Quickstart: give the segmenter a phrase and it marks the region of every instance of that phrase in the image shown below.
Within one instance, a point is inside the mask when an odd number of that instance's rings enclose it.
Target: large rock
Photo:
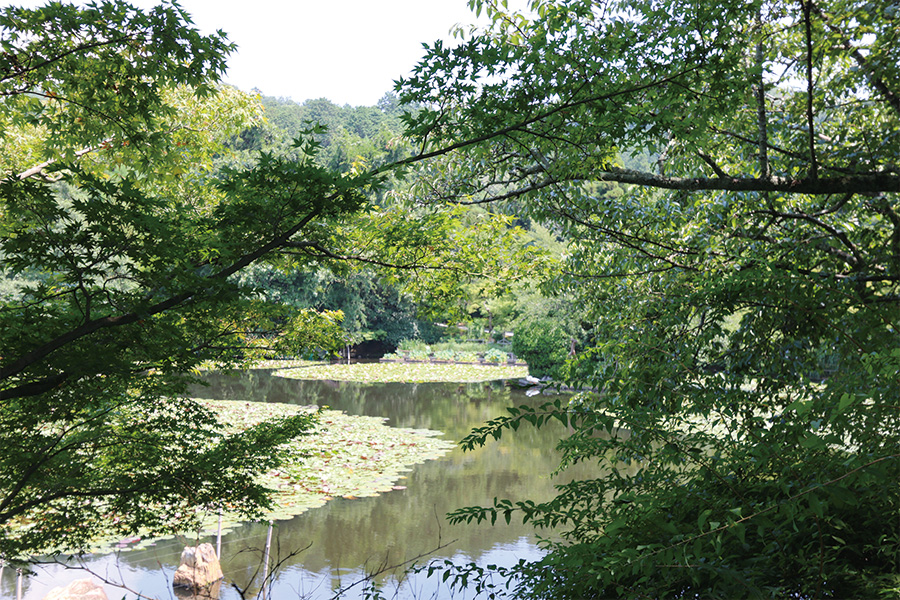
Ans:
[[[208,587],[224,577],[219,560],[212,545],[207,542],[196,547],[185,547],[181,556],[181,563],[173,578],[173,587],[188,588],[194,590]]]
[[[101,586],[94,582],[89,578],[85,578],[73,581],[64,587],[60,586],[52,589],[42,600],[109,600],[106,594]]]

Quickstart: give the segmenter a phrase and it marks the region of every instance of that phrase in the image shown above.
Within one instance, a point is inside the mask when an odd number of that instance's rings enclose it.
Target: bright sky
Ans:
[[[298,102],[324,97],[340,105],[373,105],[394,86],[392,81],[409,73],[423,53],[422,43],[441,39],[451,41],[450,29],[458,23],[468,25],[475,21],[464,0],[181,0],[180,4],[192,17],[197,28],[206,34],[221,28],[239,48],[230,58],[226,81],[245,91],[257,88],[265,95],[291,98]],[[43,6],[43,0],[0,0],[0,5]],[[158,4],[158,0],[130,0],[133,5],[145,8]]]
[[[450,30],[457,23],[469,24],[474,21],[474,14],[469,11],[465,0],[182,0],[182,5],[193,17],[196,25],[205,33],[222,28],[239,47],[229,60],[228,82],[246,91],[256,87],[265,95],[290,97],[297,101],[324,97],[340,105],[374,105],[384,94],[392,89],[394,80],[409,73],[423,53],[422,43],[442,39],[451,40]]]

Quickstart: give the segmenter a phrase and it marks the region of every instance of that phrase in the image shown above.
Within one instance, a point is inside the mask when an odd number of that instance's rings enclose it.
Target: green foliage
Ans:
[[[388,93],[376,107],[338,107],[324,99],[299,103],[262,97],[268,119],[264,129],[268,151],[291,155],[281,140],[304,130],[310,119],[319,118],[324,126],[312,136],[321,146],[316,163],[342,173],[361,173],[372,169],[383,173],[384,181],[369,197],[373,204],[368,211],[332,224],[323,237],[307,234],[307,239],[271,265],[254,267],[242,280],[257,286],[263,297],[301,307],[342,310],[345,328],[353,341],[377,340],[392,344],[412,337],[435,341],[440,335],[428,321],[475,317],[479,325],[506,325],[513,310],[514,298],[509,288],[522,262],[542,263],[542,246],[531,247],[522,229],[514,226],[510,217],[471,207],[447,206],[422,210],[403,178],[403,170],[391,168],[391,162],[404,160],[412,152],[408,141],[401,138],[400,113],[414,109]],[[258,134],[248,130],[240,138],[258,139]],[[236,148],[243,142],[232,141]]]
[[[487,278],[498,295],[525,275],[523,263],[540,270],[547,262],[545,253],[539,248],[521,244],[523,230],[512,225],[509,216],[469,210],[465,207],[448,205],[430,209],[417,208],[407,194],[396,192],[396,201],[388,205],[370,205],[366,211],[346,216],[331,223],[331,228],[307,232],[307,240],[293,244],[290,257],[293,265],[311,262],[346,270],[346,261],[370,266],[379,273],[378,284],[389,294],[402,294],[398,300],[415,302],[420,319],[434,321],[460,321],[466,316],[466,302],[471,296],[471,283]]]
[[[543,319],[532,321],[523,321],[515,328],[512,343],[512,352],[520,357],[528,364],[530,375],[540,378],[547,377],[557,380],[561,379],[564,365],[568,356],[571,338],[559,324],[549,319]]]
[[[44,158],[61,157],[71,161],[86,146],[103,143],[115,147],[127,144],[160,155],[167,132],[157,125],[174,114],[176,108],[160,100],[165,87],[178,84],[192,87],[201,96],[211,93],[224,70],[226,55],[234,48],[221,32],[202,37],[178,5],[166,3],[144,12],[122,2],[100,1],[83,8],[58,2],[36,9],[5,7],[0,18],[0,83],[3,87],[0,131],[7,135],[10,127],[28,126],[53,132],[41,149]]]
[[[506,351],[486,344],[474,343],[443,342],[427,345],[419,340],[404,340],[399,346],[398,354],[391,354],[384,358],[400,359],[404,357],[414,360],[427,360],[432,359],[444,361],[463,362],[480,362],[479,357],[488,363],[499,364],[508,362],[508,355]]]
[[[516,596],[588,598],[625,597],[887,597],[896,593],[900,547],[900,429],[897,334],[900,323],[900,176],[895,161],[900,152],[900,48],[896,9],[884,4],[825,0],[820,2],[730,1],[609,2],[537,0],[527,16],[508,10],[506,3],[471,1],[472,8],[486,12],[492,24],[453,49],[437,43],[402,87],[404,100],[429,103],[406,123],[420,142],[434,152],[424,201],[518,204],[570,245],[563,263],[542,285],[576,307],[583,336],[569,382],[595,392],[533,410],[522,406],[475,432],[465,444],[474,446],[522,425],[561,420],[572,430],[560,443],[565,466],[583,461],[597,464],[597,477],[564,485],[556,499],[540,505],[513,499],[458,511],[457,521],[518,517],[566,532],[564,542],[549,542],[547,558],[505,572],[521,585]]]
[[[485,352],[495,348],[491,345],[475,342],[462,342],[450,341],[448,342],[441,342],[432,344],[431,346],[435,351],[444,350],[452,351],[458,353],[475,354],[481,352]],[[401,347],[405,347],[403,344]]]
[[[101,2],[82,9],[55,2],[35,11],[8,7],[0,11],[0,93],[4,180],[0,181],[0,255],[3,259],[0,319],[0,554],[10,560],[45,551],[72,551],[88,547],[93,537],[192,529],[201,512],[224,504],[242,516],[258,515],[271,504],[270,491],[257,481],[257,474],[280,463],[279,446],[310,428],[310,417],[294,417],[226,435],[208,409],[181,397],[201,364],[241,365],[258,358],[342,343],[338,313],[316,313],[265,302],[233,275],[318,226],[360,208],[379,178],[340,175],[316,164],[316,142],[300,140],[292,157],[263,153],[250,164],[215,168],[232,136],[260,123],[260,108],[252,98],[231,88],[215,87],[230,47],[222,35],[200,36],[177,5],[163,5],[145,13],[120,2]]]
[[[417,308],[409,297],[401,293],[399,287],[388,282],[371,269],[353,269],[302,271],[289,267],[280,269],[267,265],[258,265],[242,273],[242,281],[257,288],[259,293],[271,301],[299,308],[313,309],[317,311],[338,310],[342,313],[342,327],[348,340],[354,343],[366,340],[377,340],[395,346],[403,339],[415,336],[429,329],[429,325],[417,319]]]
[[[406,157],[411,153],[409,144],[402,136],[401,112],[405,109],[396,95],[386,94],[376,107],[340,107],[326,99],[308,100],[300,104],[290,100],[267,97],[261,99],[266,112],[269,127],[278,136],[288,140],[299,137],[313,122],[323,128],[314,138],[323,147],[318,159],[321,164],[346,173],[352,169],[371,168],[397,161]]]

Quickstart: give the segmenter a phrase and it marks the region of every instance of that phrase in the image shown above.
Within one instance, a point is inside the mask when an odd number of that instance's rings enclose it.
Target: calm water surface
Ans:
[[[275,565],[270,599],[277,600],[300,598],[327,599],[371,572],[421,556],[417,563],[448,559],[458,563],[507,564],[540,556],[532,528],[518,524],[449,525],[445,513],[460,507],[491,504],[494,498],[543,500],[552,497],[554,480],[549,477],[558,462],[553,449],[563,427],[546,426],[540,432],[528,427],[469,453],[456,448],[439,459],[416,465],[399,484],[407,488],[370,498],[348,499],[338,498],[289,520],[275,523],[271,559]],[[365,384],[293,380],[275,377],[265,370],[234,375],[214,374],[208,376],[209,387],[196,388],[196,397],[327,406],[350,414],[386,417],[390,426],[443,431],[445,438],[458,441],[474,427],[503,413],[506,406],[535,403],[521,391],[496,382],[477,384]],[[142,596],[159,599],[174,598],[170,583],[184,545],[195,541],[183,539],[162,540],[149,548],[89,557],[71,565],[85,567],[114,584],[105,586],[109,600]],[[262,581],[262,555],[268,524],[252,523],[241,526],[223,537],[222,564],[227,580],[218,597],[229,600],[243,597],[232,585],[245,590],[244,597],[256,597]],[[450,598],[452,593],[436,577],[404,577],[399,568],[376,578],[385,598]],[[83,570],[51,565],[37,569],[37,576],[23,581],[23,599],[40,600],[54,587],[87,576]],[[0,579],[0,597],[16,598],[16,575],[7,568]],[[362,584],[356,584],[343,597],[362,598]],[[473,594],[455,593],[453,598],[473,598]]]

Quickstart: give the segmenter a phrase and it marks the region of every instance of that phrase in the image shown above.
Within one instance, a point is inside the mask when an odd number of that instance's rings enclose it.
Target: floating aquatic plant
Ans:
[[[321,365],[275,371],[276,376],[299,379],[349,381],[368,383],[381,383],[396,382],[411,383],[434,382],[454,382],[463,383],[522,378],[528,375],[527,366],[497,366],[462,364],[421,363],[360,363],[347,365]]]

